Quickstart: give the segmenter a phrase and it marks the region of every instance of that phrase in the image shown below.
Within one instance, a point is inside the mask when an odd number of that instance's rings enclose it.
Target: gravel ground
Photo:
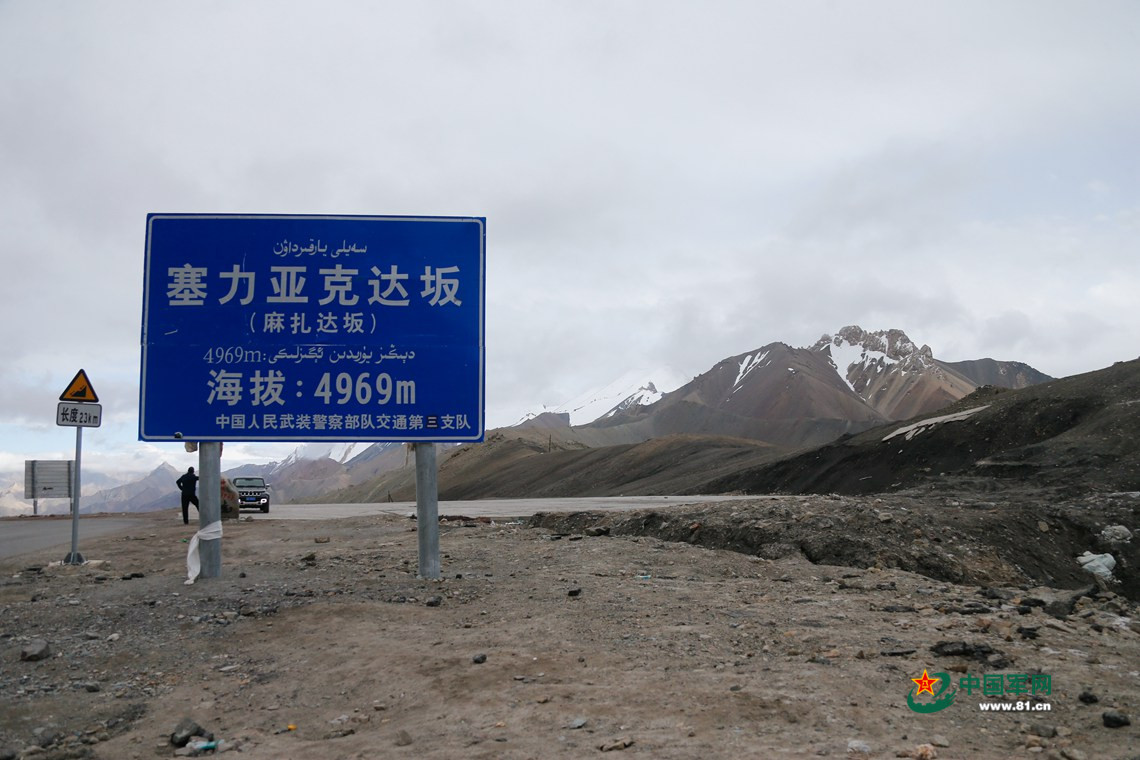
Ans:
[[[945,500],[791,497],[617,515],[543,515],[525,524],[456,519],[441,525],[442,581],[418,580],[415,522],[391,516],[288,523],[255,517],[225,525],[222,577],[184,585],[187,530],[172,510],[141,518],[134,533],[84,542],[85,566],[51,565],[59,553],[34,552],[0,563],[0,758],[148,758],[220,753],[253,758],[579,758],[612,752],[647,758],[900,757],[933,758],[1140,758],[1140,628],[1135,605],[1111,584],[1100,590],[1071,568],[1073,552],[1101,522],[1136,516],[1129,501],[1081,505],[1083,519]],[[1032,710],[991,712],[981,706],[1029,706]],[[916,693],[924,673],[933,679],[929,695]],[[1116,553],[1129,562],[1135,550],[1125,545]]]

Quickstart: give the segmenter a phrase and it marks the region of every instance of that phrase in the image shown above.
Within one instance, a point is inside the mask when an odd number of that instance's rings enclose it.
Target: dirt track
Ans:
[[[91,541],[84,554],[106,566],[38,567],[57,557],[26,556],[0,565],[0,757],[46,744],[36,757],[154,758],[174,756],[169,735],[187,717],[249,758],[531,758],[592,756],[604,750],[648,758],[831,756],[981,758],[1023,756],[1117,758],[1140,756],[1140,628],[1133,603],[1114,594],[1050,592],[1020,582],[960,585],[888,566],[924,539],[950,558],[993,557],[992,544],[970,533],[969,523],[904,512],[903,503],[822,499],[789,501],[771,521],[805,526],[822,519],[884,528],[877,550],[887,563],[812,564],[794,539],[762,542],[761,555],[696,546],[714,525],[740,524],[748,502],[701,508],[704,522],[694,530],[689,514],[675,518],[689,537],[683,542],[630,534],[603,519],[543,518],[546,527],[475,522],[445,524],[441,530],[444,581],[417,581],[415,523],[395,516],[281,524],[256,518],[226,527],[223,577],[184,586],[186,531],[171,513],[155,514],[143,534]],[[908,695],[925,670],[952,680],[1002,676],[1002,684],[1048,680],[1049,694],[958,695],[943,711],[923,715],[908,706]],[[983,713],[979,702],[1049,704],[1050,711]],[[49,642],[46,660],[20,659],[36,638]],[[1131,725],[1108,729],[1102,715],[1112,708],[1131,718]],[[661,528],[661,512],[620,517]],[[1065,528],[1046,535],[1067,541]]]

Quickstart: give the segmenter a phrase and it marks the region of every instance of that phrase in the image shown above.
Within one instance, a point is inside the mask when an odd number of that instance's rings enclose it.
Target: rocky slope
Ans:
[[[906,489],[997,489],[1006,485],[1054,489],[1063,494],[1140,491],[1140,384],[1140,359],[1101,370],[1014,391],[986,387],[939,411],[900,423],[891,423],[769,465],[763,465],[697,486],[712,491],[869,493]]]
[[[635,444],[590,448],[571,434],[565,437],[546,429],[508,429],[492,432],[483,444],[463,446],[439,453],[439,499],[460,500],[483,498],[563,497],[593,495],[648,495],[681,492],[700,481],[774,459],[784,451],[756,441],[712,436],[666,436]],[[414,459],[407,465],[360,485],[325,494],[322,501],[333,503],[411,501],[415,499]]]

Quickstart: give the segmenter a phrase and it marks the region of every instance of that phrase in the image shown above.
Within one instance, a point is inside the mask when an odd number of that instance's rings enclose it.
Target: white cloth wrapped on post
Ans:
[[[218,520],[199,530],[192,538],[189,545],[187,560],[188,579],[183,585],[192,585],[200,574],[201,564],[199,546],[200,540],[220,540],[222,536],[222,522]]]

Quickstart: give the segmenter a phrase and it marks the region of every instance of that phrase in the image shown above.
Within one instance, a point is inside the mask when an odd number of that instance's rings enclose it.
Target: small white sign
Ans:
[[[101,422],[101,404],[70,402],[59,402],[57,409],[57,425],[62,426],[85,427],[99,427]]]

